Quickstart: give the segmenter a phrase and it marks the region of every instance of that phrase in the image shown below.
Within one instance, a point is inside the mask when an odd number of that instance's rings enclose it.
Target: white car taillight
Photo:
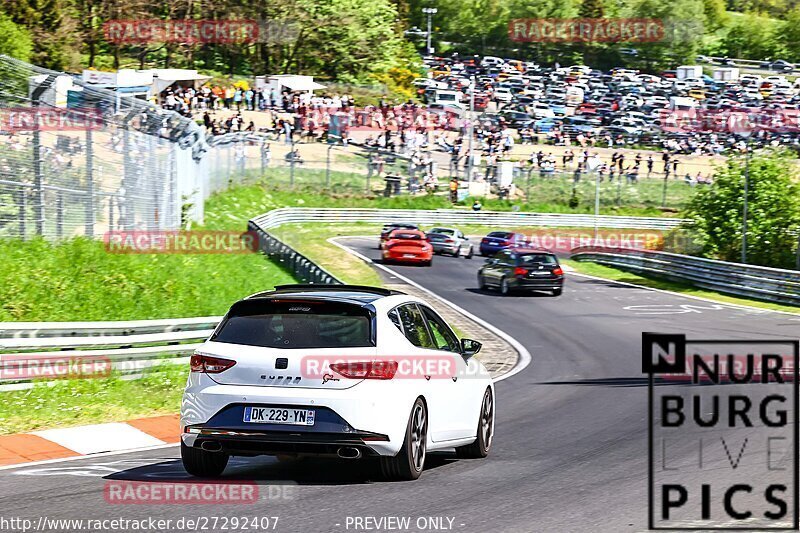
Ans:
[[[230,368],[236,364],[236,361],[219,357],[213,356],[199,352],[195,352],[190,359],[190,368],[191,372],[197,372],[213,374],[220,373]]]

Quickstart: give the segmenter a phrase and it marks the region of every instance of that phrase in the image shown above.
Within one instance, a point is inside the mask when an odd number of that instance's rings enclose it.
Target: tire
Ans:
[[[493,441],[494,431],[494,402],[491,388],[487,388],[480,409],[476,440],[471,444],[455,448],[458,458],[472,459],[484,458],[488,455]]]
[[[487,285],[484,278],[481,274],[478,274],[478,286],[480,290],[485,290],[487,289]]]
[[[190,447],[181,442],[181,457],[184,468],[191,475],[197,477],[211,478],[220,476],[227,465],[229,459],[229,455],[221,452],[210,452],[197,448]]]
[[[399,481],[408,481],[418,479],[422,472],[426,455],[426,444],[428,423],[427,410],[425,404],[421,398],[417,398],[412,408],[407,425],[405,437],[402,447],[395,457],[380,457],[380,467],[382,475],[388,480]]]
[[[470,246],[467,255],[463,256],[467,259],[471,259],[474,255],[474,250],[472,246]]]
[[[552,294],[552,295],[556,297],[561,295],[563,291],[563,288],[556,288],[558,289],[553,289]]]
[[[508,286],[508,282],[507,278],[503,277],[501,280],[500,287],[500,291],[502,295],[506,296],[510,294],[511,293],[511,289],[509,285]]]

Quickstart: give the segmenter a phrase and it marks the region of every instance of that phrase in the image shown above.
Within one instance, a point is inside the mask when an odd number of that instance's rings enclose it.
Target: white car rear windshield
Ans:
[[[372,319],[370,312],[361,306],[336,302],[325,302],[299,299],[278,301],[246,300],[234,305],[220,328],[210,340],[218,342],[272,348],[297,349],[362,347],[374,346],[371,333]]]

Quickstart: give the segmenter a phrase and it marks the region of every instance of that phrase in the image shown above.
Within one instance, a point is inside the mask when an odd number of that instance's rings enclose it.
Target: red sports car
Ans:
[[[419,230],[402,229],[398,229],[391,232],[383,245],[383,250],[382,255],[385,262],[395,262],[421,264],[427,266],[431,264],[433,255],[433,247],[427,240],[425,233]]]

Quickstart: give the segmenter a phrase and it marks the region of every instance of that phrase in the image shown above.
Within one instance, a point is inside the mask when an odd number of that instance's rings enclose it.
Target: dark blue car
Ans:
[[[506,231],[495,231],[490,233],[482,239],[479,247],[479,251],[482,256],[492,256],[502,250],[512,247],[524,245],[526,241],[525,235],[518,233]]]

